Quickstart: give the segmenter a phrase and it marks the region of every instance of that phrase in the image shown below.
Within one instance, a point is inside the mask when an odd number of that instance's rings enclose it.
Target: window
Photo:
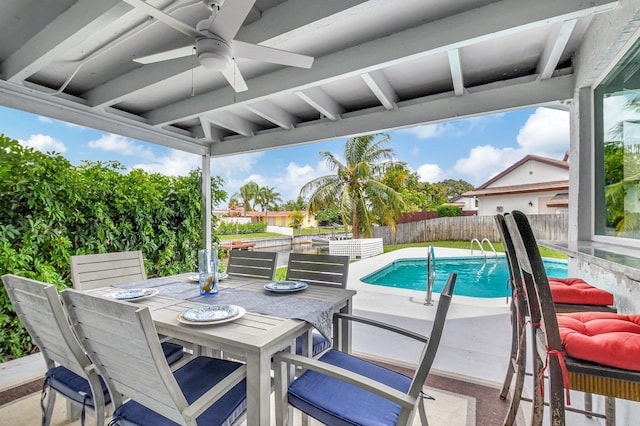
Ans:
[[[595,190],[594,198],[595,208],[594,231],[595,235],[636,239],[640,239],[640,42],[634,45],[594,91],[595,148],[594,152]]]

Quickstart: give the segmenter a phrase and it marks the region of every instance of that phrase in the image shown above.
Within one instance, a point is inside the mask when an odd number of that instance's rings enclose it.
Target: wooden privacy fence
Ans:
[[[462,216],[460,217],[446,217],[398,224],[395,235],[387,226],[379,226],[374,228],[374,237],[383,239],[383,244],[401,244],[431,241],[453,240],[464,241],[470,241],[475,238],[479,240],[487,238],[492,242],[499,241],[499,236],[496,226],[494,216]],[[529,219],[535,235],[538,240],[566,240],[568,236],[568,214],[545,214],[543,215],[530,215]]]

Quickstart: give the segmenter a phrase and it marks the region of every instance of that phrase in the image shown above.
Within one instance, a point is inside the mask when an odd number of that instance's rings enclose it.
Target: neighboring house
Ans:
[[[482,185],[475,189],[464,193],[463,197],[477,197],[478,215],[492,215],[517,209],[527,214],[545,214],[568,213],[569,169],[569,163],[566,156],[562,161],[533,155],[528,155],[519,161]]]
[[[476,215],[478,211],[477,202],[476,197],[472,196],[459,196],[444,204],[451,205],[455,205],[461,208],[463,216]]]
[[[216,210],[212,213],[219,217],[225,222],[250,223],[266,222],[268,226],[289,227],[293,221],[293,215],[296,211],[268,211],[266,220],[264,211],[248,211],[244,217],[242,209],[230,209],[226,210]],[[303,216],[302,227],[304,228],[317,227],[318,225],[315,215],[310,214],[306,211],[301,211]]]

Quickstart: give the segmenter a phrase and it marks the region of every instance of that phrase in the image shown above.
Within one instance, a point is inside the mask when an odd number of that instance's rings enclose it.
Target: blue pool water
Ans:
[[[493,258],[461,257],[459,258],[442,258],[436,259],[436,278],[433,288],[433,292],[438,293],[443,289],[450,272],[458,272],[454,294],[465,296],[486,298],[505,297],[508,293],[507,284],[509,276],[506,257]],[[370,284],[383,286],[426,291],[426,259],[399,259],[388,265],[362,278],[363,282]],[[567,277],[567,261],[545,259],[544,263],[548,276]]]

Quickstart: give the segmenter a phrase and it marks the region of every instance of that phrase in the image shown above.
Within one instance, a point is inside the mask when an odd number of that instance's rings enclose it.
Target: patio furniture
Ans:
[[[70,257],[71,271],[72,280],[74,288],[82,290],[86,290],[126,283],[145,280],[146,276],[143,255],[141,251],[128,251],[126,252],[118,252],[97,254],[77,255]]]
[[[101,297],[69,289],[61,293],[72,326],[86,349],[89,356],[95,363],[112,393],[115,410],[113,417],[115,424],[138,425],[172,425],[176,423],[188,425],[204,424],[211,425],[231,424],[242,416],[246,407],[246,366],[236,362],[199,356],[172,373],[164,357],[154,324],[148,307]],[[132,399],[124,403],[121,394]]]
[[[346,288],[348,275],[349,261],[349,257],[345,256],[314,254],[296,253],[291,252],[289,256],[286,280],[296,280],[303,281],[310,285],[325,286],[330,286],[342,288]],[[331,342],[316,332],[311,332],[311,340],[312,347],[310,353],[315,356],[326,350],[331,346]],[[300,336],[296,341],[296,353],[303,354],[303,345],[304,339]]]
[[[350,315],[335,314],[335,317],[345,321],[355,321],[393,332],[426,343],[417,366],[413,379],[343,352],[332,349],[317,359],[281,352],[274,356],[276,419],[277,426],[289,424],[288,404],[308,415],[326,424],[337,425],[410,425],[417,410],[424,425],[428,424],[421,392],[436,354],[442,334],[457,275],[452,272],[440,296],[431,336],[427,337],[384,323]],[[305,368],[305,372],[288,384],[289,365]]]
[[[70,260],[72,280],[74,288],[82,291],[111,286],[118,284],[123,284],[147,280],[142,251],[129,251],[127,252],[119,252],[96,254],[71,256]],[[175,342],[162,341],[162,349],[169,364],[174,364],[184,356],[184,346]]]
[[[500,238],[503,243],[510,278],[509,282],[513,296],[511,304],[512,338],[511,344],[510,359],[500,395],[500,399],[506,399],[515,373],[516,379],[514,385],[513,394],[504,424],[509,425],[514,424],[521,399],[526,371],[526,318],[529,314],[523,280],[518,263],[514,245],[503,215],[497,214],[495,219]],[[564,313],[569,312],[593,311],[616,312],[616,308],[611,306],[613,297],[610,293],[592,286],[577,278],[549,278],[550,285],[557,290],[552,292],[556,312]],[[587,409],[591,408],[591,396],[585,393],[585,404]]]
[[[511,236],[524,281],[531,321],[534,387],[532,425],[536,426],[542,424],[544,412],[543,398],[538,380],[548,370],[548,399],[551,424],[558,425],[565,424],[565,410],[571,410],[565,406],[565,392],[567,397],[566,405],[570,405],[569,389],[605,396],[605,414],[587,413],[594,416],[606,417],[607,426],[615,424],[615,397],[640,402],[640,364],[637,357],[640,346],[640,315],[625,315],[607,312],[599,312],[556,314],[548,279],[537,247],[537,243],[525,214],[519,211],[514,211],[504,218]]]
[[[47,388],[52,389],[43,408],[43,425],[48,425],[51,419],[57,392],[65,397],[69,403],[82,408],[81,416],[84,425],[84,409],[88,408],[94,413],[96,425],[104,425],[105,406],[112,401],[105,383],[100,379],[94,366],[88,358],[69,325],[55,286],[14,275],[3,275],[2,280],[16,313],[35,343],[40,349],[47,367],[43,389],[43,398]],[[72,410],[67,410],[69,420],[73,420]]]
[[[226,272],[230,275],[252,277],[273,280],[275,274],[277,254],[276,252],[239,250],[230,250],[228,263]]]

